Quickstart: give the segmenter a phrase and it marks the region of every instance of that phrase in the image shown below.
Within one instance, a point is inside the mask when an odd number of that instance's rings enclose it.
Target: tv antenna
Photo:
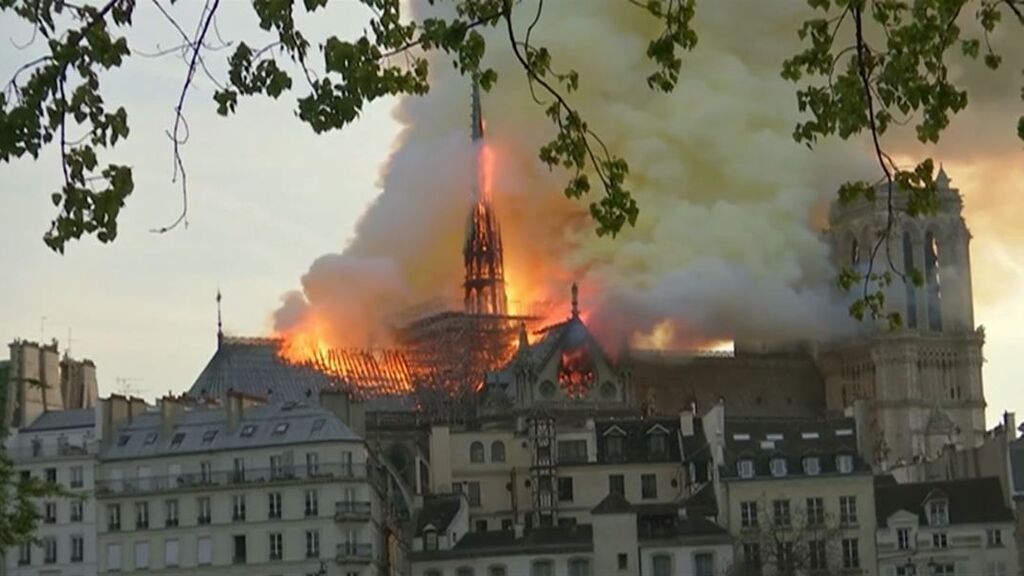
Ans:
[[[123,396],[129,397],[130,396],[136,396],[140,390],[131,384],[135,382],[141,382],[142,378],[126,377],[116,377],[115,381],[117,384],[117,393]]]

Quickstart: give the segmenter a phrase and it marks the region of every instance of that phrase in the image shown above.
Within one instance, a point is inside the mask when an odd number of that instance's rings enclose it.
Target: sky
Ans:
[[[130,141],[105,158],[134,165],[136,188],[121,215],[118,241],[103,246],[91,238],[70,245],[64,255],[53,254],[40,240],[54,214],[48,195],[59,186],[59,161],[51,149],[38,158],[0,166],[0,264],[7,274],[0,286],[0,340],[56,338],[75,355],[97,362],[101,393],[129,392],[151,397],[187,389],[216,348],[216,292],[221,290],[224,326],[227,334],[267,335],[284,294],[301,286],[301,279],[322,255],[342,251],[352,242],[361,219],[381,218],[381,191],[389,176],[403,175],[401,159],[393,160],[404,124],[434,113],[386,99],[368,106],[360,119],[343,131],[318,136],[293,116],[294,101],[242,100],[238,114],[225,119],[215,115],[211,83],[199,77],[186,105],[191,138],[183,153],[190,181],[188,226],[161,235],[150,232],[176,219],[181,206],[180,190],[172,180],[171,148],[165,133],[173,121],[172,106],[186,71],[180,59],[137,59],[128,67],[105,77],[108,102],[126,105],[132,129]],[[1006,409],[1024,412],[1024,397],[1017,390],[1021,370],[1016,362],[1024,342],[1024,234],[1018,224],[1024,212],[1021,148],[993,118],[1013,118],[1021,109],[996,98],[980,98],[978,114],[953,123],[945,145],[927,153],[947,155],[946,169],[964,194],[966,218],[972,233],[976,322],[987,329],[984,374],[990,424]],[[0,17],[0,77],[8,77],[15,67],[32,56],[33,47],[17,50],[31,35],[6,16]],[[176,42],[150,4],[142,3],[136,17],[139,27],[130,38],[135,49],[152,51]],[[360,31],[366,16],[356,2],[340,2],[325,16],[307,23],[348,37]],[[250,38],[257,26],[246,2],[224,2],[218,27],[225,38]],[[463,130],[463,102],[436,117],[451,130]],[[594,252],[632,253],[640,243],[595,245]],[[708,59],[697,70],[731,70],[732,61]],[[749,85],[713,78],[709,87],[749,91]],[[683,243],[685,239],[654,225],[650,237]],[[753,165],[742,171],[752,179],[764,176],[764,167]],[[563,206],[553,188],[543,206]],[[709,122],[702,128],[718,134],[722,125]],[[703,23],[711,28],[719,24],[712,12]],[[198,14],[184,13],[182,20],[193,25]],[[516,121],[497,117],[498,130]],[[659,153],[646,142],[636,151]],[[703,40],[710,51],[716,47],[713,37]],[[689,225],[696,227],[701,216],[691,215]],[[464,94],[461,86],[443,95]],[[220,64],[228,51],[211,60]],[[777,106],[794,106],[788,98]],[[618,270],[610,264],[605,276]]]

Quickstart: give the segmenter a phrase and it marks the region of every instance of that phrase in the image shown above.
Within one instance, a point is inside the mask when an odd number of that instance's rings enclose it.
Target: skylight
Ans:
[[[185,433],[176,433],[172,438],[170,446],[173,448],[179,446],[183,441],[185,437]]]
[[[251,437],[255,433],[256,427],[255,425],[247,425],[242,428],[240,436],[245,437]]]
[[[733,439],[736,441],[746,441],[750,440],[750,435],[748,434],[743,433],[743,434],[738,433],[733,435]]]
[[[286,422],[278,423],[275,427],[273,431],[273,435],[280,435],[286,433],[290,425]]]
[[[203,444],[207,444],[212,442],[215,438],[217,434],[218,430],[209,430],[204,433],[202,440]]]
[[[818,439],[819,437],[819,433],[817,432],[805,432],[801,435],[803,439]]]
[[[118,440],[117,446],[121,447],[125,446],[130,440],[130,435],[121,435]]]
[[[780,441],[784,439],[784,438],[783,434],[777,433],[768,433],[770,434],[766,434],[766,439],[769,440],[776,441]]]
[[[853,430],[851,429],[839,429],[835,431],[835,436],[852,436],[853,434]]]
[[[158,435],[157,433],[153,432],[146,435],[145,442],[144,440],[145,445],[150,445],[156,442]]]

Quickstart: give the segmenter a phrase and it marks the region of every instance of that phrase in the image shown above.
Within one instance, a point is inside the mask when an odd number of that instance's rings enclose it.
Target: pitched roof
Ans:
[[[1009,444],[1010,475],[1011,491],[1015,497],[1019,497],[1024,496],[1024,436]]]
[[[963,524],[993,522],[1013,522],[1013,513],[1005,504],[999,479],[995,477],[981,478],[901,484],[876,484],[875,493],[876,516],[880,525],[887,524],[889,517],[902,509],[917,515],[922,525],[927,524],[926,503],[930,496],[944,495],[948,500],[949,524]]]
[[[424,499],[423,508],[418,512],[416,533],[420,534],[428,525],[433,526],[438,532],[444,532],[458,513],[462,505],[462,497],[458,495],[436,495]]]
[[[516,538],[515,532],[510,530],[502,531],[470,532],[462,536],[451,550],[414,552],[409,555],[413,561],[422,561],[489,556],[516,555],[537,553],[556,554],[567,554],[593,551],[593,531],[591,525],[576,525],[572,526],[537,528],[526,530],[521,538]]]
[[[117,460],[268,447],[305,443],[336,441],[357,441],[362,440],[330,411],[318,407],[299,404],[269,404],[246,408],[237,426],[232,430],[228,428],[227,411],[221,408],[201,407],[185,410],[168,434],[161,434],[161,414],[156,411],[144,413],[120,428],[100,451],[99,460]]]
[[[595,421],[595,428],[597,440],[598,462],[680,462],[680,423],[678,418],[625,418],[621,419]],[[702,453],[708,459],[707,446],[700,418],[694,418],[694,435],[682,437],[682,448],[688,459],[699,459]],[[660,433],[665,435],[665,451],[660,454],[652,454],[650,450],[649,438],[652,433]],[[621,436],[623,452],[619,455],[610,454],[608,450],[608,436]]]
[[[761,417],[757,418],[727,418],[725,425],[725,462],[723,472],[723,478],[737,478],[736,462],[740,460],[754,460],[755,476],[770,477],[770,461],[777,458],[785,458],[787,465],[787,476],[803,475],[803,457],[819,456],[820,474],[837,473],[836,455],[849,455],[854,457],[854,471],[864,472],[870,469],[857,452],[856,421],[852,418],[840,418],[822,419]]]
[[[32,423],[22,429],[22,431],[37,432],[51,430],[78,428],[90,428],[95,426],[95,409],[90,407],[85,409],[77,409],[50,411],[44,412],[37,417]]]
[[[613,492],[607,495],[600,503],[591,510],[591,514],[595,515],[608,514],[620,514],[635,513],[633,506],[622,496]]]

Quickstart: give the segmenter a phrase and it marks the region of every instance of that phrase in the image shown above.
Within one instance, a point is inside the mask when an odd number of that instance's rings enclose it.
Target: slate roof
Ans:
[[[1012,522],[1014,518],[1011,510],[1005,505],[1000,480],[996,477],[981,478],[901,484],[876,484],[875,493],[876,517],[880,525],[887,525],[890,516],[901,510],[917,514],[921,525],[927,525],[927,519],[925,503],[932,497],[945,496],[948,500],[949,524],[968,524],[1002,522]]]
[[[702,516],[717,516],[718,511],[717,498],[714,489],[714,483],[709,481],[704,484],[699,490],[684,501],[683,505],[688,515],[693,517]]]
[[[633,418],[629,419],[596,421],[595,428],[597,439],[597,459],[599,463],[639,462],[643,463],[654,462],[681,462],[679,435],[680,427],[679,418]],[[699,458],[700,454],[709,454],[706,449],[707,445],[700,418],[694,418],[694,435],[683,438],[683,450],[689,458]],[[665,435],[665,452],[656,455],[650,451],[649,439],[652,433],[661,433]],[[612,436],[622,437],[623,450],[620,457],[608,452],[608,438]]]
[[[726,478],[738,478],[737,461],[744,459],[753,459],[755,466],[755,476],[760,478],[771,477],[770,462],[776,458],[785,458],[787,465],[787,477],[804,476],[803,459],[809,456],[819,457],[821,475],[837,473],[836,457],[840,455],[851,455],[854,459],[854,472],[864,472],[871,469],[857,453],[856,424],[854,418],[812,419],[763,417],[765,418],[727,418],[725,425],[725,462],[722,475]]]
[[[76,409],[52,411],[48,411],[41,414],[30,424],[22,429],[23,432],[39,432],[44,431],[77,428],[90,428],[95,426],[96,416],[94,407],[85,409]]]
[[[418,536],[428,524],[440,532],[444,532],[448,527],[457,514],[462,504],[462,497],[458,495],[438,495],[426,498],[423,507],[418,513],[416,533]]]
[[[271,338],[245,338],[225,337],[186,395],[196,398],[221,398],[230,390],[265,399],[269,403],[304,402],[316,402],[321,389],[337,386],[336,380],[309,366],[288,363],[280,358],[278,351],[280,340]],[[413,407],[412,397],[381,395],[366,400],[366,411],[407,411]],[[372,380],[376,388],[382,388],[381,382],[386,380],[392,375],[375,373],[372,354],[366,353],[351,359],[368,380]],[[345,353],[346,361],[353,354]],[[334,350],[332,356],[343,352]]]
[[[1015,498],[1024,497],[1024,436],[1014,441],[1009,444],[1009,458],[1010,472],[1011,492]]]
[[[634,507],[622,496],[616,493],[609,493],[601,502],[591,510],[591,514],[595,515],[610,514],[620,514],[635,513]]]
[[[222,408],[202,407],[186,409],[169,433],[161,435],[161,415],[158,410],[142,414],[120,428],[101,450],[99,458],[106,461],[139,458],[280,446],[302,443],[362,440],[330,411],[315,406],[288,404],[269,404],[247,407],[235,430],[229,430],[226,410]],[[183,435],[175,446],[171,444],[179,434]],[[278,426],[287,424],[283,431]]]
[[[665,522],[639,521],[638,526],[638,538],[645,541],[673,539],[692,537],[716,537],[725,540],[730,540],[727,530],[715,523],[710,521],[703,517],[684,517],[675,516],[664,518]]]
[[[469,558],[481,556],[492,556],[538,554],[566,554],[591,552],[593,548],[593,531],[591,525],[577,525],[575,526],[536,528],[524,531],[523,538],[517,539],[514,531],[499,531],[471,532],[463,535],[451,550],[414,552],[409,555],[412,560],[417,561],[442,560],[452,558]]]

